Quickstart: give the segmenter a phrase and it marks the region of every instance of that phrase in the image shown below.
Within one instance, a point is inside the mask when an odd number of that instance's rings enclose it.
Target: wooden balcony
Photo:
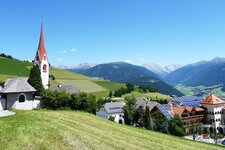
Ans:
[[[184,125],[185,128],[192,128],[196,126],[202,126],[202,123],[196,123],[194,124]]]
[[[196,115],[184,117],[182,117],[182,120],[188,120],[199,119],[203,119],[204,115],[205,114],[199,114],[201,115]]]

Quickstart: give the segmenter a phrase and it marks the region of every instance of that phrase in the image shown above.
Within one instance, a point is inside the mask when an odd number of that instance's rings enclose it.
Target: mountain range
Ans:
[[[95,77],[102,77],[114,81],[126,83],[127,82],[131,82],[140,85],[146,85],[153,86],[161,92],[165,94],[172,94],[178,91],[172,87],[177,87],[177,85],[182,85],[182,87],[189,88],[188,91],[191,88],[193,94],[203,95],[211,91],[218,92],[218,95],[223,95],[225,98],[225,92],[222,91],[225,90],[225,58],[220,57],[216,57],[213,59],[205,62],[205,60],[183,66],[179,65],[169,65],[164,67],[160,67],[159,65],[152,63],[146,64],[139,66],[129,64],[122,62],[103,64],[97,65],[93,67],[86,65],[86,66],[90,67],[84,67],[85,65],[81,64],[82,67],[73,69],[68,69],[71,71],[83,74],[88,76]],[[171,90],[173,92],[167,92]]]
[[[217,57],[209,61],[202,61],[184,66],[172,72],[165,77],[164,80],[172,85],[181,84],[187,86],[211,86],[225,83],[225,58],[223,58]]]
[[[183,94],[174,88],[163,81],[161,77],[158,76],[158,75],[144,67],[130,64],[123,62],[115,62],[113,63],[109,63],[97,65],[88,69],[83,70],[79,72],[79,70],[75,69],[68,69],[71,71],[83,74],[84,75],[92,77],[98,77],[117,82],[126,83],[132,83],[137,85],[146,86],[150,86],[156,89],[161,93],[171,95],[176,95],[180,96],[183,95]]]

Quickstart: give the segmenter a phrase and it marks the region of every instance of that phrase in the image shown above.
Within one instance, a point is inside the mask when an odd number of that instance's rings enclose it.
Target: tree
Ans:
[[[39,95],[41,95],[44,90],[42,82],[40,70],[38,65],[35,65],[31,68],[29,76],[28,83],[32,86],[37,90],[36,94]]]
[[[155,112],[155,117],[156,123],[155,121],[156,127],[156,131],[163,132],[163,133],[167,133],[167,125],[168,127],[166,120],[166,119],[161,112],[157,112],[156,114]]]
[[[136,111],[134,117],[134,121],[135,125],[141,127],[145,127],[145,112],[143,108],[143,106],[139,106]]]
[[[109,93],[109,97],[111,98],[113,94],[111,90]]]
[[[96,114],[97,104],[95,95],[91,94],[88,95],[87,104],[87,111],[93,114]]]
[[[150,111],[149,106],[146,106],[145,111],[145,125],[146,129],[152,130],[151,129],[151,124],[150,115]]]
[[[124,107],[124,114],[125,124],[130,125],[133,123],[134,116],[136,111],[136,98],[132,97],[128,97],[130,98],[125,98],[126,102],[125,106]]]
[[[111,98],[100,98],[99,100],[98,98],[97,105],[97,109],[100,109],[102,106],[104,104],[112,101]]]
[[[134,86],[135,88],[134,84],[128,83],[126,84],[127,92],[128,93],[129,93],[133,91],[134,91]]]
[[[169,128],[168,126],[169,132],[173,135],[180,136],[184,136],[185,134],[185,129],[181,120],[180,116],[176,114],[175,114],[173,118],[169,121]]]

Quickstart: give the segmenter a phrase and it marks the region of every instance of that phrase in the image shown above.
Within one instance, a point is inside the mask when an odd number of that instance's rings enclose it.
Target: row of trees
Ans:
[[[1,53],[0,56],[1,57],[7,58],[10,59],[15,59],[10,55],[6,55],[5,53]]]
[[[81,110],[85,111],[95,114],[96,112],[97,107],[96,98],[94,95],[85,93],[70,94],[63,91],[57,91],[45,90],[42,94],[42,106],[45,108],[56,110],[57,109],[64,109]]]
[[[143,106],[139,106],[137,109],[136,102],[136,98],[132,97],[128,97],[130,98],[126,98],[126,105],[124,107],[124,116],[125,124],[130,125],[134,125],[139,127],[143,127],[147,129],[151,129],[150,115],[149,108],[147,105],[146,108],[143,108]]]
[[[120,97],[125,94],[130,93],[135,90],[135,85],[131,83],[127,83],[126,86],[127,87],[122,87],[116,90],[112,91],[109,92],[109,97],[115,96],[116,97]],[[149,86],[139,86],[138,85],[137,90],[142,93],[153,92],[157,92],[157,90]]]
[[[130,83],[128,83],[127,82],[126,87],[122,87],[116,90],[112,91],[109,92],[109,97],[115,96],[116,97],[120,97],[125,94],[128,93],[130,93],[135,90],[135,85]]]

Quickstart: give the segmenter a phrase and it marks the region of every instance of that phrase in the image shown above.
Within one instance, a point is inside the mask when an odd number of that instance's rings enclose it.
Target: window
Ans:
[[[25,102],[25,95],[21,94],[19,97],[19,103]]]
[[[47,72],[47,65],[45,63],[43,66],[43,72]]]

